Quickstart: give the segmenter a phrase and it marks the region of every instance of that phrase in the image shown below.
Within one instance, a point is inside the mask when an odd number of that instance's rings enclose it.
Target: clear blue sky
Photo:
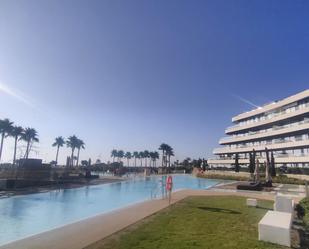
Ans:
[[[90,157],[94,160],[99,157],[103,160],[109,159],[111,149],[116,148],[132,151],[137,150],[155,150],[163,141],[174,147],[177,160],[186,157],[209,157],[224,133],[224,129],[231,124],[231,116],[253,108],[236,96],[244,98],[258,105],[282,98],[309,87],[309,1],[260,0],[254,1],[160,0],[138,1],[98,0],[84,1],[72,0],[28,1],[2,0],[0,6],[0,118],[10,118],[17,124],[34,127],[38,130],[41,141],[34,155],[49,161],[55,158],[55,149],[50,146],[56,136],[67,136],[75,134],[85,141],[86,149],[81,155],[82,160]],[[11,160],[12,141],[8,138],[4,150],[4,160]],[[61,152],[61,161],[70,153],[66,149]]]

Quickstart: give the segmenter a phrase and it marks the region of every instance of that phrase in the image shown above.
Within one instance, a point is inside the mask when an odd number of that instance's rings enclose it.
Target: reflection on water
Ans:
[[[155,189],[159,189],[158,193],[159,197],[162,193],[161,185],[165,183],[165,177],[159,176],[152,176],[150,177],[141,177],[126,181],[108,184],[88,186],[79,188],[58,190],[44,193],[40,193],[21,196],[17,196],[0,200],[0,245],[24,237],[41,232],[89,217],[118,208],[123,207],[136,202],[145,200],[150,198],[152,193]],[[204,189],[214,185],[218,181],[205,179],[200,179],[184,175],[173,176],[175,190],[184,188],[199,189]]]

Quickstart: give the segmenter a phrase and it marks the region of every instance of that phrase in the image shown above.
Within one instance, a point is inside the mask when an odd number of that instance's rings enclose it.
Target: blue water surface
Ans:
[[[160,197],[162,176],[153,176],[149,177],[138,177],[130,180],[109,184],[95,185],[72,189],[57,190],[43,193],[39,193],[0,199],[0,245],[61,226],[102,213],[155,197]],[[185,189],[206,189],[218,183],[218,180],[213,180],[197,178],[187,175],[173,175],[174,190]]]

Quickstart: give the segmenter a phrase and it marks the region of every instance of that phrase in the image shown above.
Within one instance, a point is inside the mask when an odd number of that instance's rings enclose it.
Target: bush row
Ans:
[[[249,181],[249,177],[244,176],[230,175],[212,174],[205,174],[199,173],[198,172],[197,177],[212,179],[232,180],[237,181]],[[300,179],[292,178],[290,178],[284,175],[280,175],[272,178],[273,183],[288,184],[294,184],[301,185],[305,185],[305,181]],[[260,181],[264,181],[265,180],[262,176]]]
[[[298,217],[303,219],[304,224],[307,229],[309,228],[309,199],[307,198],[303,198],[296,206],[297,215]]]
[[[219,179],[226,180],[243,181],[248,181],[249,179],[248,177],[244,176],[230,175],[214,174],[206,174],[198,173],[197,176],[198,177],[210,179]]]

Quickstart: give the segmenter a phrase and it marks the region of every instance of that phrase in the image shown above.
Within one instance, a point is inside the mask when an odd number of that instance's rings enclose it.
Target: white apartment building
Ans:
[[[227,137],[220,139],[219,143],[221,146],[213,151],[216,158],[207,160],[210,166],[230,166],[235,162],[234,158],[237,153],[239,156],[239,163],[242,165],[249,165],[249,154],[254,149],[261,160],[265,160],[265,148],[274,153],[276,167],[280,166],[295,167],[309,167],[309,89],[276,102],[271,103],[250,111],[238,115],[232,118],[233,126],[229,127],[225,130]]]

